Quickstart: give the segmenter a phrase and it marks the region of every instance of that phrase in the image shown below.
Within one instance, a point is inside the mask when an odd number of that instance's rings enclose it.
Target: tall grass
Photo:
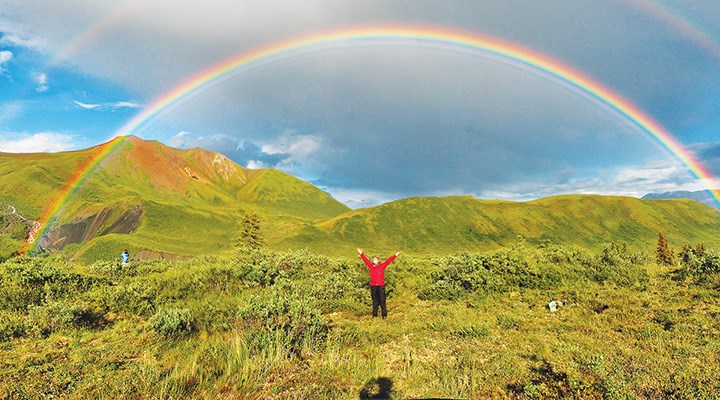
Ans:
[[[0,398],[263,398],[535,398],[717,398],[720,369],[720,279],[714,251],[698,247],[691,254],[684,252],[676,265],[665,267],[647,261],[652,258],[611,243],[597,254],[567,247],[519,243],[497,251],[421,259],[400,258],[387,269],[389,319],[371,318],[366,267],[357,260],[326,257],[304,251],[240,253],[229,257],[204,257],[186,261],[135,262],[127,266],[105,262],[83,265],[50,258],[14,258],[0,265]],[[546,304],[554,298],[564,305],[550,313]]]

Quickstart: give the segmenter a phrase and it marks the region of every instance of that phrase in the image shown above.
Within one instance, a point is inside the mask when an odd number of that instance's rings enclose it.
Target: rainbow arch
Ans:
[[[393,46],[432,48],[472,55],[478,55],[512,65],[564,86],[576,93],[592,100],[616,115],[630,126],[647,136],[686,166],[693,176],[705,183],[716,202],[720,207],[720,191],[709,186],[715,179],[708,169],[689,152],[664,128],[635,105],[608,87],[567,65],[546,55],[507,41],[475,33],[432,27],[405,26],[401,27],[361,27],[321,32],[316,34],[273,43],[229,58],[200,71],[153,100],[140,112],[114,133],[115,137],[129,135],[154,118],[170,110],[176,105],[231,76],[275,62],[305,54],[348,47]],[[97,166],[122,140],[118,140],[102,150],[74,174],[74,178],[65,185],[58,196],[41,216],[42,232],[46,231],[49,224],[75,190]]]
[[[444,49],[456,52],[483,56],[513,65],[558,83],[573,91],[594,101],[607,109],[666,150],[688,168],[693,175],[707,186],[716,203],[720,206],[720,191],[709,187],[715,180],[709,170],[688,151],[681,144],[677,139],[635,105],[608,87],[565,64],[548,56],[513,43],[475,33],[440,28],[439,27],[362,27],[323,32],[312,35],[278,42],[234,56],[200,71],[154,100],[116,132],[116,135],[128,135],[155,117],[169,110],[175,105],[230,76],[277,61],[312,52],[357,46],[409,46]]]

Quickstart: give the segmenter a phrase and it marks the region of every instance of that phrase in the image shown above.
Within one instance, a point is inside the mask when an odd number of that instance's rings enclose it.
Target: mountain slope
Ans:
[[[82,151],[48,154],[0,154],[0,195],[5,203],[12,205],[33,219],[42,219],[47,207],[69,189],[66,185],[93,156],[116,146],[80,184],[70,190],[69,195],[40,243],[44,247],[88,258],[105,258],[123,248],[190,255],[215,252],[230,248],[241,214],[252,209],[263,217],[271,240],[282,231],[278,227],[298,227],[318,219],[325,219],[347,212],[348,208],[314,186],[276,170],[249,170],[241,167],[222,155],[200,149],[178,150],[153,141],[145,141],[135,137],[126,137]]]
[[[399,250],[417,254],[448,253],[463,250],[488,250],[513,244],[520,237],[532,244],[550,243],[574,245],[597,250],[608,242],[626,242],[635,248],[652,249],[656,243],[658,232],[662,232],[675,247],[702,242],[712,247],[720,247],[720,212],[690,200],[647,200],[625,197],[570,195],[554,197],[523,203],[504,201],[482,201],[471,197],[415,198],[401,200],[371,208],[355,210],[306,228],[295,237],[286,239],[285,244],[293,246],[315,243],[318,250],[330,254],[352,254],[354,246],[365,247],[369,250],[383,254]]]
[[[687,199],[657,200],[600,196],[559,196],[524,203],[480,200],[471,197],[409,198],[366,209],[351,210],[311,184],[273,169],[247,170],[219,154],[200,149],[176,150],[157,142],[125,137],[85,150],[52,154],[0,154],[0,200],[4,213],[0,219],[0,259],[18,248],[23,230],[33,226],[32,221],[40,219],[44,224],[39,244],[43,247],[87,260],[114,259],[124,247],[134,254],[184,256],[222,252],[230,249],[243,212],[251,210],[260,215],[268,244],[272,248],[305,248],[331,255],[352,255],[357,245],[382,256],[398,250],[417,255],[444,254],[462,250],[487,250],[514,244],[520,236],[533,245],[549,242],[598,249],[608,242],[626,242],[635,248],[654,249],[659,231],[676,247],[702,242],[712,248],[720,248],[720,211]],[[68,186],[89,161],[111,149],[91,173],[72,188]],[[49,223],[43,220],[52,204],[61,204],[59,211]]]

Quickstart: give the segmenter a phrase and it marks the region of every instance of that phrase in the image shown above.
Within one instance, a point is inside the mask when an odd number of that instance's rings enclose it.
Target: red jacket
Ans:
[[[367,266],[369,270],[370,276],[370,286],[385,286],[384,273],[385,269],[396,257],[394,254],[382,263],[376,266],[364,255],[366,254],[360,254],[361,258]]]

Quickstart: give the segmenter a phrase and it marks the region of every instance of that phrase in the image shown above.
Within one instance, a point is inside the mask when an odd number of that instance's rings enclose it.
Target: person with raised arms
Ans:
[[[368,268],[370,277],[370,281],[372,304],[372,316],[377,317],[379,307],[381,310],[381,314],[383,319],[387,318],[387,313],[385,287],[384,273],[387,266],[394,261],[401,252],[399,251],[381,263],[379,257],[373,257],[372,262],[368,259],[360,248],[356,248],[361,258]]]

